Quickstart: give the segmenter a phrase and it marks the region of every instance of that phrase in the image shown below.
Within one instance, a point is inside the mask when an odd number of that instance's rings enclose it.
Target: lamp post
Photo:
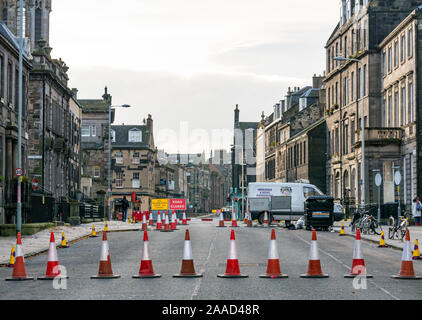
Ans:
[[[20,17],[19,22],[20,26],[19,35],[19,60],[18,75],[19,79],[18,90],[18,145],[18,168],[22,168],[22,106],[22,89],[23,83],[22,84],[23,69],[23,0],[19,0],[19,5]],[[21,181],[22,177],[18,175],[17,206],[17,232],[21,232],[22,217],[21,202]]]
[[[366,199],[365,195],[366,191],[365,186],[365,132],[365,128],[364,105],[364,95],[363,91],[364,83],[365,79],[363,79],[363,71],[361,68],[360,77],[360,85],[361,111],[361,151],[362,155],[361,164],[361,184],[362,188],[361,197],[361,205],[363,210],[365,210],[365,203]],[[351,58],[339,57],[335,57],[334,60],[337,61],[351,61],[359,63],[362,67],[362,63],[359,59]]]
[[[111,188],[111,109],[114,108],[120,107],[125,108],[130,108],[130,105],[122,105],[112,106],[110,103],[109,108],[108,135],[108,186],[108,193],[107,191],[108,199],[108,221],[111,221],[111,195],[112,197]]]

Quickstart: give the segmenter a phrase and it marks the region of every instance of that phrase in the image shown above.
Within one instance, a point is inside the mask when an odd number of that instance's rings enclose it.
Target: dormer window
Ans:
[[[129,142],[142,142],[142,131],[138,129],[132,129],[129,131],[128,138]]]

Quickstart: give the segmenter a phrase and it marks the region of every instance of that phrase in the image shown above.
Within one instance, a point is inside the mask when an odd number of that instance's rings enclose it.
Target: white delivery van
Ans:
[[[292,221],[296,221],[304,216],[305,204],[306,197],[324,195],[315,185],[304,183],[271,183],[257,182],[248,184],[248,204],[253,220],[256,219],[262,224],[264,219],[264,212],[267,211],[270,213],[269,220],[285,220],[288,226]],[[335,203],[334,208],[334,216],[342,216],[344,213],[343,207],[339,204]]]

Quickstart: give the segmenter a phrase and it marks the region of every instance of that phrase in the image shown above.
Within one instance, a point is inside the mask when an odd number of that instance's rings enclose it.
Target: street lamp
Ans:
[[[365,125],[364,110],[364,102],[363,89],[364,83],[363,74],[363,70],[361,70],[360,75],[360,86],[361,108],[361,151],[362,155],[361,166],[361,178],[362,192],[361,201],[362,209],[365,210],[365,133],[364,129]],[[342,61],[344,62],[349,61],[358,62],[362,67],[362,63],[359,59],[351,58],[339,57],[335,57],[334,60],[337,61]]]
[[[112,197],[111,188],[111,109],[120,107],[125,108],[130,108],[131,106],[126,104],[113,106],[110,103],[109,108],[109,118],[108,129],[109,127],[108,134],[108,184],[108,221],[111,221],[111,195]]]

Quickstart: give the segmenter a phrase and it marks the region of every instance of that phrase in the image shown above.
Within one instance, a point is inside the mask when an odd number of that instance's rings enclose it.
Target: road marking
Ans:
[[[401,300],[400,298],[396,297],[388,291],[382,287],[376,284],[373,279],[367,279],[370,283],[374,284],[375,288],[376,287],[391,297],[396,300]],[[343,263],[343,262],[324,250],[318,248],[319,251],[326,255],[330,257],[337,262],[345,267],[346,269],[351,270],[351,268],[347,265]],[[296,236],[296,237],[309,245],[311,244],[310,242],[304,239],[296,234],[293,235]]]
[[[207,258],[200,271],[200,273],[204,273],[205,272],[205,268],[209,261],[211,256],[212,251],[214,247],[214,243],[217,237],[217,235],[218,231],[215,231],[214,238],[211,242],[209,249]],[[194,297],[198,296],[198,295],[202,281],[203,278],[202,277],[197,279],[197,283],[196,284],[190,300],[193,300],[194,298]]]

